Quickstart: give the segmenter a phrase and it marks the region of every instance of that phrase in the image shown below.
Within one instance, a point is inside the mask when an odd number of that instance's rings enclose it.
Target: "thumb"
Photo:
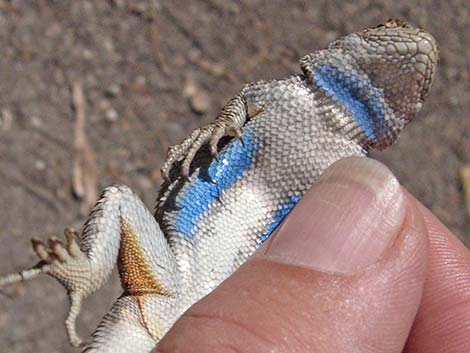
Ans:
[[[382,164],[367,158],[349,158],[336,163],[326,171],[286,219],[277,232],[254,256],[214,291],[187,311],[158,345],[158,352],[170,353],[245,352],[367,352],[398,353],[402,351],[421,299],[426,269],[427,238],[422,216],[413,201],[405,195],[395,177]]]

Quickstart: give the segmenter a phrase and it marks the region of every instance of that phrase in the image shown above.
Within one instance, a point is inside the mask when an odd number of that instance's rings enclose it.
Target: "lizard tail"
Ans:
[[[29,280],[34,278],[43,273],[47,271],[48,265],[41,260],[38,264],[31,268],[15,273],[10,274],[2,277],[0,277],[0,288],[1,288],[17,283]]]

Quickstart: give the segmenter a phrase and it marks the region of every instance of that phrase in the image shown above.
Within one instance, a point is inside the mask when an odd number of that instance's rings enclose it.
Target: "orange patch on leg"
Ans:
[[[170,292],[163,284],[159,282],[149,265],[148,259],[138,241],[133,228],[128,223],[122,222],[121,227],[121,242],[118,260],[118,267],[121,280],[121,284],[126,294],[135,295],[137,296],[147,294],[157,294],[169,296]]]

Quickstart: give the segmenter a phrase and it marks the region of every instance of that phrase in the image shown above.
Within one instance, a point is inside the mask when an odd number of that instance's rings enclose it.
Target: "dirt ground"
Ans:
[[[168,145],[178,142],[193,129],[212,120],[224,103],[242,87],[243,83],[261,79],[280,78],[299,71],[297,60],[301,55],[323,47],[340,35],[378,24],[389,18],[400,18],[430,31],[440,43],[441,61],[433,89],[423,111],[391,149],[372,156],[386,163],[413,194],[436,213],[451,230],[469,242],[469,227],[459,170],[470,163],[469,75],[469,14],[467,1],[291,1],[243,0],[235,2],[219,0],[177,1],[10,1],[0,0],[0,228],[0,273],[16,271],[36,262],[28,239],[34,235],[43,239],[69,225],[81,228],[90,201],[97,191],[112,183],[126,183],[139,193],[147,205],[152,209],[160,179],[159,169]],[[29,352],[52,353],[77,351],[69,348],[63,326],[67,305],[65,294],[60,286],[47,277],[8,290],[8,296],[0,296],[0,352],[20,353]],[[115,275],[110,285],[88,300],[79,321],[79,330],[86,337],[119,294],[119,285]]]

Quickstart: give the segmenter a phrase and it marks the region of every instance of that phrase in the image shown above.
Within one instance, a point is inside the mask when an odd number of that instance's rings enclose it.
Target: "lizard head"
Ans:
[[[331,43],[328,48],[305,56],[301,60],[301,67],[305,75],[330,99],[341,103],[342,109],[347,110],[357,124],[356,134],[364,145],[383,148],[391,144],[401,130],[421,108],[431,85],[438,61],[438,51],[435,39],[428,33],[397,20],[389,20],[385,24],[359,32],[350,34]],[[350,123],[346,118],[345,123]]]

